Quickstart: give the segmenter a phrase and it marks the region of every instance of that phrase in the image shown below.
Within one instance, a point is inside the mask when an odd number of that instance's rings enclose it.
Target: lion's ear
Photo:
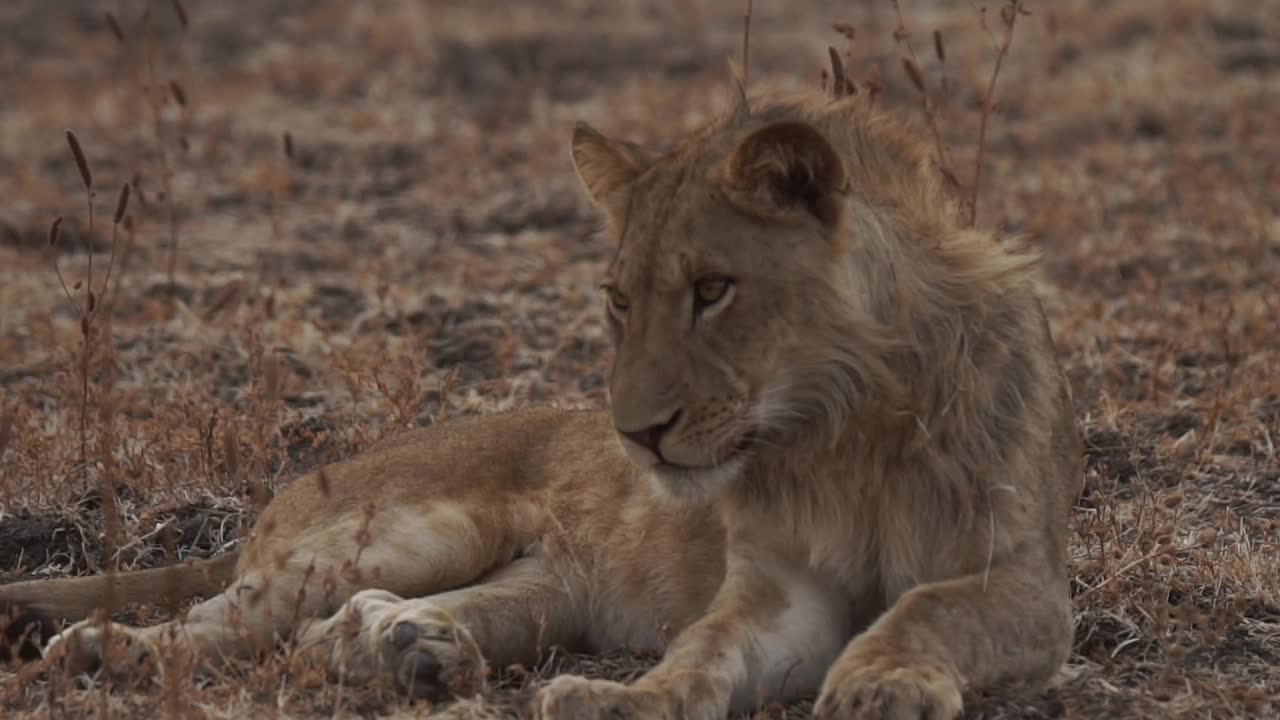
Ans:
[[[626,195],[631,184],[647,165],[649,160],[635,144],[610,139],[583,122],[577,122],[572,138],[571,151],[576,172],[586,192],[594,204],[611,214],[620,215],[625,208]]]
[[[803,122],[787,121],[768,125],[753,132],[740,142],[729,158],[726,173],[727,188],[734,199],[754,210],[761,209],[783,215],[799,211],[810,214],[825,224],[833,225],[839,221],[843,195],[847,186],[847,176],[843,161],[827,139],[814,127]]]

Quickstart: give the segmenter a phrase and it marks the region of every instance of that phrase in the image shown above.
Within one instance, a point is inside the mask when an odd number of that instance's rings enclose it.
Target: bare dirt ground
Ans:
[[[730,0],[477,2],[290,0],[187,3],[185,25],[169,3],[9,0],[0,11],[0,526],[0,581],[162,565],[231,548],[265,499],[299,472],[413,426],[530,404],[601,405],[608,352],[595,288],[608,254],[576,189],[565,146],[575,118],[642,142],[664,142],[722,110],[728,96],[726,58],[740,56],[742,3]],[[1089,463],[1072,542],[1077,651],[1057,684],[1044,692],[969,698],[969,718],[1264,717],[1280,713],[1280,110],[1280,15],[1251,0],[1029,2],[1001,72],[980,197],[979,225],[1030,234],[1045,256],[1050,320],[1074,384]],[[277,658],[211,678],[169,671],[164,684],[111,689],[13,668],[0,672],[0,710],[6,717],[427,715],[386,690],[344,688]],[[908,52],[890,2],[759,2],[752,21],[751,82],[817,86],[828,43],[847,53],[851,75],[884,106],[926,128],[900,57]],[[971,182],[979,113],[1000,33],[999,2],[904,0],[904,14],[959,180]],[[515,712],[540,680],[562,669],[629,678],[652,658],[551,655],[541,667],[503,670],[491,698]],[[47,238],[54,217],[62,216],[57,263],[78,304],[92,246],[98,302],[82,452],[81,312],[63,295]],[[64,128],[73,128],[88,157],[96,190],[92,231]],[[118,188],[133,182],[127,216],[116,231],[110,290],[101,291]],[[127,608],[128,619],[150,623],[166,614],[157,608]],[[803,705],[767,710],[768,717],[805,717]],[[853,45],[830,28],[837,20],[857,28]],[[936,59],[933,30],[944,37],[946,62]],[[112,11],[124,42],[115,37],[102,13]]]

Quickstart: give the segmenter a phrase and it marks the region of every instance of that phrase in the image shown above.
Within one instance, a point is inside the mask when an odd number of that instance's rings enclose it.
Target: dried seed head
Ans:
[[[62,221],[62,217],[58,216],[51,224],[48,235],[48,241],[50,246],[53,247],[57,245],[60,233],[60,225]]]
[[[87,307],[89,312],[93,312],[96,308],[96,296],[94,292],[90,289],[87,293]]]
[[[920,72],[914,61],[904,56],[902,60],[903,65],[912,83],[920,93],[925,93],[925,88],[924,82]]]
[[[65,132],[68,143],[72,152],[84,185],[86,189],[92,189],[92,178],[88,163],[85,155],[78,140],[72,130],[68,129]]]
[[[940,62],[945,62],[945,50],[941,34],[939,30],[935,30],[933,34],[935,54]]]
[[[955,173],[949,168],[939,166],[943,176],[951,187],[958,190],[963,187]]]
[[[291,134],[289,131],[285,131],[282,136],[282,140],[283,150],[286,157],[292,159],[293,157],[293,142]]]
[[[107,12],[104,14],[107,25],[114,36],[120,44],[125,44],[125,38],[121,28],[115,16],[111,12]]]
[[[124,183],[121,188],[116,209],[113,218],[114,224],[119,224],[122,220],[126,212],[130,194],[130,184]]]
[[[1002,7],[1000,11],[1001,20],[1006,26],[1010,26],[1015,22],[1018,9],[1016,6],[1016,2],[1010,2],[1010,3]]]
[[[856,33],[856,28],[849,23],[843,22],[834,22],[832,25],[833,30],[846,38],[850,41],[854,40]]]
[[[831,63],[832,75],[833,79],[832,86],[833,94],[835,98],[842,98],[846,93],[846,78],[844,66],[839,54],[833,47],[829,47],[829,55]]]
[[[180,106],[185,107],[187,103],[187,97],[185,92],[181,85],[174,79],[170,79],[169,84],[172,96]]]
[[[83,283],[82,281],[78,280],[73,284],[73,290],[78,290],[82,287]]]
[[[188,28],[189,23],[186,11],[180,0],[171,0],[173,8],[181,26],[184,30]]]

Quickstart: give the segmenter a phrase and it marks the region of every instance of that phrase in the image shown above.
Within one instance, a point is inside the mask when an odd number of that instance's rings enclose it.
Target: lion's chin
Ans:
[[[666,494],[681,500],[692,501],[703,501],[711,499],[722,493],[725,488],[740,476],[746,463],[741,454],[714,466],[691,468],[663,463],[659,463],[650,467],[650,475],[659,489]]]

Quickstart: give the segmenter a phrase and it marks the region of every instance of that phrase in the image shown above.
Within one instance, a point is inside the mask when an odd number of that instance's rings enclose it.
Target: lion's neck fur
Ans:
[[[1043,338],[1042,319],[1028,311],[1036,257],[1015,242],[959,226],[955,205],[947,196],[926,150],[905,128],[856,99],[837,102],[792,101],[762,105],[747,122],[749,127],[781,120],[803,120],[823,130],[849,168],[849,189],[845,217],[834,238],[838,248],[825,322],[808,351],[815,364],[790,380],[788,393],[806,408],[787,408],[785,415],[808,419],[785,435],[786,451],[765,449],[729,501],[744,513],[755,507],[790,517],[796,528],[812,527],[822,514],[858,509],[873,513],[895,505],[894,498],[911,497],[936,524],[963,532],[985,523],[988,496],[1009,467],[1017,465],[1050,421],[1052,397],[1042,397],[1048,367],[1039,348],[1024,347],[1027,338]],[[831,518],[831,524],[858,524],[857,517]],[[831,501],[832,491],[846,495],[849,502]],[[858,477],[843,473],[839,468],[860,468]]]

